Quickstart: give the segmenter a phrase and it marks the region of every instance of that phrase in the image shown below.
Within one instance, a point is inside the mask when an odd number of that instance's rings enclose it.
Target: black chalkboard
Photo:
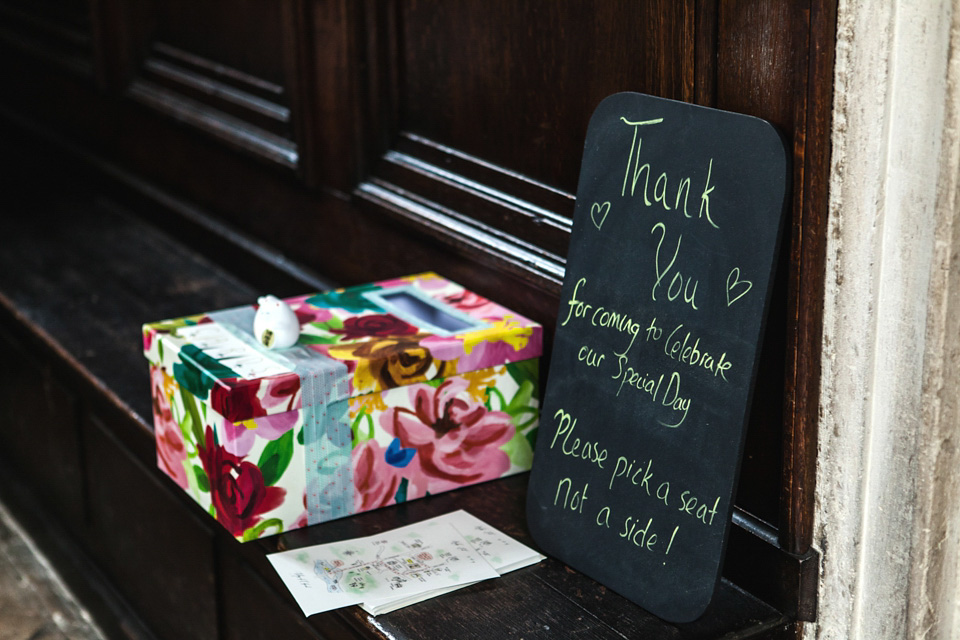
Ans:
[[[591,118],[586,140],[565,277],[526,510],[532,534],[544,550],[666,620],[683,623],[699,617],[710,602],[720,574],[738,474],[769,291],[787,193],[788,164],[784,144],[771,124],[756,118],[633,93],[620,93],[603,100]]]

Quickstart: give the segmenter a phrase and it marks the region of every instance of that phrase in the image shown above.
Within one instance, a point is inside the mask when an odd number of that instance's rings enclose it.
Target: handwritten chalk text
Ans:
[[[682,212],[685,218],[695,217],[688,212],[688,203],[691,184],[691,177],[680,178],[671,207],[667,198],[670,179],[665,171],[660,173],[654,184],[652,202],[649,195],[651,175],[653,171],[649,163],[642,164],[640,159],[642,139],[639,135],[641,127],[663,123],[663,118],[640,121],[631,121],[622,116],[620,121],[633,128],[633,138],[627,159],[621,196],[626,197],[628,182],[630,196],[635,197],[639,180],[643,176],[642,194],[644,206],[649,207],[654,204],[659,204],[666,212],[675,209]],[[709,159],[707,172],[700,198],[700,206],[697,219],[705,219],[713,228],[719,228],[710,211],[710,196],[715,187],[711,183],[713,158]]]

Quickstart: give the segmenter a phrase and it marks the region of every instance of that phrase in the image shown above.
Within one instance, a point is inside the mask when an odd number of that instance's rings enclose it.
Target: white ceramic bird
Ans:
[[[283,349],[294,345],[299,338],[300,326],[295,313],[285,302],[272,295],[266,295],[258,299],[259,306],[254,319],[254,335],[261,344],[271,349]]]

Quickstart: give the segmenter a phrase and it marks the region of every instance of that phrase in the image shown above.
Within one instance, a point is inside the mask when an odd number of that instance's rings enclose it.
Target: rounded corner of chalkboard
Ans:
[[[715,596],[716,588],[714,588],[705,600],[696,602],[696,606],[692,606],[679,610],[673,610],[663,613],[651,612],[668,622],[674,624],[689,624],[695,622],[704,616],[710,608],[713,602]]]
[[[623,99],[623,96],[628,94],[639,95],[634,92],[617,92],[606,96],[599,101],[594,108],[591,114],[588,125],[588,129],[595,125],[600,124],[603,119],[604,115],[611,104],[615,103]],[[589,135],[586,137],[589,139]]]

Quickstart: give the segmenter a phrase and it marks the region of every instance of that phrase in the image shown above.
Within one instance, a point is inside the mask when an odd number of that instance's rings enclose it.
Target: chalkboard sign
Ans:
[[[591,118],[586,141],[556,333],[526,509],[532,534],[544,550],[666,620],[683,623],[699,617],[710,602],[719,577],[731,515],[770,284],[786,199],[788,168],[784,143],[771,124],[756,118],[633,93],[620,93],[603,100]]]

